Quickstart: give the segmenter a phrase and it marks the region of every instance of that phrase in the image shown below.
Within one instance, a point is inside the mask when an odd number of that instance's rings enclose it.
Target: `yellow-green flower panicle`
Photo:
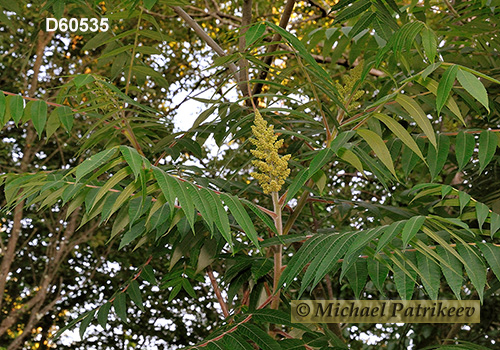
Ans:
[[[356,109],[361,105],[356,101],[363,96],[365,92],[363,90],[359,90],[355,91],[353,95],[351,95],[353,89],[355,85],[361,78],[364,63],[361,60],[356,67],[351,70],[347,74],[343,76],[344,86],[337,82],[336,81],[335,85],[339,93],[343,98],[346,105],[345,107],[350,111]]]
[[[250,139],[251,143],[256,146],[256,150],[251,150],[252,154],[259,160],[253,160],[252,164],[258,168],[259,172],[252,172],[250,175],[258,180],[265,194],[273,192],[279,192],[286,179],[290,173],[288,166],[288,161],[292,155],[279,156],[278,151],[283,146],[283,140],[277,140],[279,136],[274,133],[274,128],[272,125],[268,126],[266,121],[262,117],[260,113],[256,110],[254,125],[252,129],[255,139]]]

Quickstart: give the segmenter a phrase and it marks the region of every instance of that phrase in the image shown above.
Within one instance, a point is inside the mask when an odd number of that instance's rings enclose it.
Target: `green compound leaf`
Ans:
[[[56,112],[57,110],[57,114],[61,123],[67,131],[68,133],[72,130],[74,119],[73,112],[70,107],[66,106],[60,106],[55,109]]]
[[[471,158],[473,154],[475,145],[475,139],[473,135],[469,133],[463,132],[465,131],[460,131],[456,139],[455,151],[456,157],[459,167],[458,171],[461,171]]]
[[[399,94],[396,98],[396,100],[408,113],[414,120],[428,138],[431,143],[434,147],[438,147],[437,146],[436,136],[434,130],[430,121],[420,106],[411,98],[405,95]]]
[[[488,95],[486,90],[484,86],[478,78],[471,73],[465,70],[459,69],[457,73],[457,78],[462,87],[479,102],[490,112],[489,106]]]
[[[458,69],[458,65],[452,65],[445,71],[439,83],[437,92],[436,105],[438,116],[448,99],[456,77]]]
[[[382,162],[392,174],[396,179],[397,177],[389,150],[380,136],[374,132],[370,130],[364,129],[360,129],[356,131],[368,144]]]
[[[76,167],[76,182],[80,182],[81,178],[101,166],[105,164],[116,154],[117,150],[116,148],[111,148],[98,153],[92,156]]]
[[[496,134],[491,131],[486,130],[481,132],[479,140],[479,152],[478,156],[480,165],[480,172],[482,172],[492,159],[495,153],[498,143],[498,138]]]
[[[144,311],[144,307],[141,292],[139,288],[139,284],[136,280],[132,280],[127,289],[127,293],[133,302],[143,311]]]
[[[409,242],[417,233],[421,228],[427,217],[423,216],[417,216],[410,218],[405,224],[402,231],[403,246],[406,247]]]
[[[487,271],[484,265],[482,260],[479,256],[477,250],[473,247],[466,246],[462,244],[457,244],[457,250],[460,255],[465,261],[465,269],[470,280],[476,289],[481,300],[481,304],[483,302],[484,288],[486,284],[486,275]]]
[[[110,302],[106,302],[105,304],[100,307],[97,316],[98,322],[101,327],[106,328],[106,326],[110,309],[112,305]]]
[[[254,245],[259,249],[258,235],[256,231],[252,221],[250,217],[243,206],[238,199],[233,196],[225,194],[221,194],[220,196],[224,203],[229,209],[237,222],[245,232]]]
[[[257,41],[257,40],[263,36],[265,32],[266,26],[264,23],[258,23],[248,28],[248,29],[245,34],[245,36],[246,48],[247,48]]]
[[[126,298],[126,294],[123,292],[119,292],[116,296],[113,302],[113,304],[115,311],[117,315],[123,322],[127,323],[127,315]]]
[[[15,123],[18,124],[21,119],[23,115],[24,109],[24,103],[23,99],[20,95],[16,95],[14,96],[8,96],[7,99],[9,106],[10,113]]]

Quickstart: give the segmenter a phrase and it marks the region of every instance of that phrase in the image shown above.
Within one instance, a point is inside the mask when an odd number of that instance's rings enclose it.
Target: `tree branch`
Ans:
[[[224,300],[219,288],[216,280],[213,274],[213,271],[210,265],[206,267],[207,273],[207,274],[211,282],[212,286],[217,298],[222,310],[224,317],[227,318],[229,317],[229,313],[226,302]]]
[[[9,239],[5,253],[2,259],[2,263],[0,266],[0,311],[2,307],[3,299],[7,277],[9,273],[11,265],[15,257],[16,246],[21,232],[21,221],[23,217],[24,200],[14,208],[13,222],[13,226],[11,230]],[[34,95],[38,86],[38,78],[44,55],[43,55],[45,48],[52,38],[55,32],[46,33],[40,30],[37,40],[36,57],[33,68],[33,75],[30,88],[28,93],[31,97]],[[25,144],[23,151],[23,155],[19,169],[21,173],[26,172],[31,161],[34,151],[32,145],[36,136],[33,127],[28,123]]]
[[[244,53],[246,45],[245,34],[248,29],[247,26],[249,26],[251,22],[252,18],[252,0],[243,0],[242,13],[241,35],[239,41],[239,51],[242,55]],[[243,82],[249,80],[248,71],[248,61],[246,58],[242,57],[239,62],[240,71],[239,79]],[[249,91],[248,84],[242,84],[241,89],[242,93],[244,97],[249,97]],[[251,100],[247,100],[247,106],[251,107],[250,101]]]
[[[179,6],[172,6],[171,8],[185,21],[188,26],[195,31],[198,36],[210,46],[218,55],[222,57],[226,56],[225,51],[202,29],[196,21]],[[228,67],[233,74],[237,82],[241,90],[242,86],[238,73],[238,69],[234,63],[229,63]]]
[[[284,29],[286,29],[288,23],[293,10],[295,4],[295,0],[288,0],[285,5],[285,7],[280,20],[279,26]],[[274,57],[275,56],[271,54],[276,51],[278,47],[278,44],[272,44],[267,51],[267,55],[264,60],[264,64],[268,66],[272,63]],[[263,87],[263,83],[257,83],[254,87],[252,95],[256,95],[261,93]],[[262,70],[259,75],[259,80],[266,80],[269,70]],[[281,39],[281,35],[277,33],[273,37],[273,42],[277,42]]]
[[[332,63],[331,57],[326,57],[321,55],[315,54],[311,54],[312,57],[319,63]],[[355,63],[351,66],[347,60],[343,58],[339,58],[335,63],[341,66],[348,67],[354,67],[359,63]],[[381,77],[385,76],[387,75],[383,72],[377,69],[372,68],[369,72],[369,74],[374,76]],[[280,43],[279,48],[285,51],[299,55],[298,54],[298,53],[287,45]]]
[[[273,247],[274,255],[274,265],[273,286],[273,290],[274,298],[271,304],[271,309],[278,309],[279,305],[280,297],[280,290],[278,289],[278,285],[282,270],[282,246],[283,245],[279,244]],[[282,220],[281,205],[279,202],[279,197],[277,192],[272,192],[273,208],[276,215],[274,221],[278,236],[281,236],[283,233]]]

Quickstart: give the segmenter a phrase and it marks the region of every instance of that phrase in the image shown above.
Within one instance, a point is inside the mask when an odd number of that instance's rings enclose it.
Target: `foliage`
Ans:
[[[368,0],[340,1],[333,5],[289,1],[279,9],[268,3],[245,1],[242,6],[213,2],[207,16],[224,27],[199,25],[203,18],[195,6],[172,1],[129,1],[90,6],[81,3],[47,2],[43,10],[56,15],[106,12],[107,17],[132,29],[113,27],[114,33],[92,34],[82,49],[110,68],[101,74],[91,71],[66,78],[57,89],[56,103],[0,92],[0,118],[9,129],[25,128],[48,142],[59,133],[68,132],[81,142],[63,166],[17,173],[9,171],[1,177],[5,198],[4,213],[14,212],[23,206],[45,212],[64,207],[65,221],[73,214],[81,230],[99,224],[109,241],[119,241],[118,249],[143,259],[111,296],[61,327],[55,337],[79,323],[82,337],[91,324],[107,325],[108,318],[128,321],[130,301],[142,310],[148,308],[137,277],[153,282],[152,276],[162,274],[159,288],[168,289],[168,303],[190,296],[196,300],[206,272],[224,316],[224,323],[192,348],[326,349],[415,348],[451,349],[492,348],[500,340],[493,314],[477,325],[411,325],[384,327],[330,324],[309,326],[289,323],[289,300],[304,298],[327,299],[372,298],[480,299],[485,311],[498,309],[500,280],[498,234],[500,227],[497,174],[499,137],[498,3],[494,1],[417,2]],[[175,85],[171,71],[182,64],[168,57],[169,47],[185,39],[189,66],[206,52],[205,43],[220,57],[214,57],[209,84],[215,86],[212,98],[196,98],[207,106],[188,131],[172,133],[169,115],[162,111],[159,94]],[[196,39],[186,32],[174,42],[161,23],[173,13],[183,26],[195,30]],[[222,159],[206,154],[211,142],[225,149]],[[167,261],[165,269],[152,269],[149,261]],[[270,8],[272,16],[264,23],[256,17]],[[376,346],[359,339],[368,335],[378,340]]]

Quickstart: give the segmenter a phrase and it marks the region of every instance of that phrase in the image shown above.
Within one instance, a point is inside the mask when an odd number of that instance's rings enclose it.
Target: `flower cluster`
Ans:
[[[253,160],[252,164],[258,168],[259,172],[252,172],[251,176],[258,180],[265,194],[279,191],[290,173],[288,166],[288,161],[292,155],[279,156],[278,151],[283,146],[283,140],[277,140],[279,136],[274,133],[274,128],[272,125],[268,126],[266,121],[262,117],[260,113],[256,109],[254,125],[251,129],[256,139],[250,139],[251,143],[256,146],[256,150],[251,150],[252,154],[260,160]]]
[[[343,78],[344,85],[339,84],[341,83],[336,82],[336,87],[340,95],[344,97],[344,102],[349,105],[346,105],[346,108],[350,111],[359,107],[359,103],[356,101],[364,95],[364,90],[358,90],[353,93],[353,89],[356,83],[361,79],[361,75],[363,71],[363,61],[361,61],[356,67],[349,71],[349,73],[344,75]]]

